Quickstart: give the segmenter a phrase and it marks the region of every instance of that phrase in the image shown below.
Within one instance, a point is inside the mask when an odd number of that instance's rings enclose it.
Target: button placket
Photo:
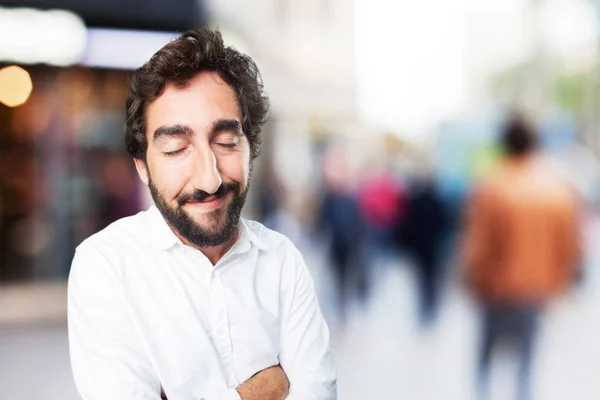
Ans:
[[[215,315],[216,327],[218,334],[218,348],[225,362],[225,371],[228,384],[231,387],[235,386],[237,382],[233,366],[233,356],[231,346],[231,341],[228,318],[228,312],[225,294],[225,288],[222,279],[222,274],[219,268],[214,268],[211,279],[211,288],[215,301],[215,305],[219,304],[215,309]]]
[[[220,326],[224,318],[226,318],[226,309],[225,298],[221,278],[217,270],[214,270],[211,274],[211,295],[213,298],[213,304],[215,312],[215,319]]]

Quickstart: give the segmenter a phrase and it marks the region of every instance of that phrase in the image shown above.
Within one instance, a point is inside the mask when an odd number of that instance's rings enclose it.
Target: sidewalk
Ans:
[[[335,324],[332,285],[322,254],[318,249],[303,248],[308,267],[313,275],[324,313],[331,327],[332,348],[338,371],[339,400],[473,400],[474,373],[478,336],[478,316],[476,308],[462,288],[456,283],[448,284],[438,324],[429,332],[420,332],[415,317],[415,298],[413,277],[408,266],[391,259],[385,260],[373,288],[373,297],[365,309],[355,307],[350,314],[347,329],[341,330]],[[78,400],[70,371],[66,322],[66,282],[50,282],[33,284],[0,286],[0,380],[3,386],[1,400]],[[600,367],[600,272],[600,246],[594,246],[600,239],[600,223],[590,226],[587,236],[588,269],[585,282],[573,295],[564,297],[550,307],[544,317],[534,375],[534,400],[594,400],[600,398],[600,380],[596,377]],[[499,356],[492,372],[493,400],[512,399],[515,366],[505,357]]]
[[[71,374],[68,349],[68,339],[66,323],[66,282],[41,282],[36,283],[0,286],[0,382],[2,386],[2,393],[0,397],[4,400],[79,400]]]
[[[11,326],[31,324],[39,324],[66,321],[67,300],[66,291],[66,282],[62,281],[46,282],[20,284],[9,284],[0,285],[0,326]]]

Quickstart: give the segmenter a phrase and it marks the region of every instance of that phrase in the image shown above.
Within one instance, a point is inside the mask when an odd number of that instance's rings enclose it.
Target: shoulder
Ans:
[[[301,252],[292,241],[286,235],[266,227],[262,224],[256,221],[243,220],[248,228],[252,233],[257,241],[265,261],[268,264],[278,265],[284,273],[286,271],[296,274],[299,269],[305,268],[305,262]]]
[[[263,266],[269,268],[273,268],[277,271],[280,281],[279,287],[282,293],[286,293],[286,296],[295,296],[298,286],[307,287],[312,287],[313,281],[303,256],[301,252],[293,242],[285,235],[274,230],[267,228],[259,222],[244,220],[249,230],[258,237],[261,243],[265,246],[263,251],[261,251],[262,257],[259,262]]]
[[[77,275],[77,271],[96,276],[103,273],[119,276],[123,273],[124,266],[130,264],[132,259],[138,259],[148,252],[148,240],[153,229],[147,216],[147,210],[135,215],[117,220],[102,230],[85,239],[76,249],[71,268],[71,275]]]
[[[136,247],[144,246],[151,230],[150,222],[147,215],[148,211],[143,211],[138,214],[120,219],[112,223],[105,228],[84,240],[76,249],[83,249],[110,250],[117,253]]]
[[[272,229],[268,228],[261,223],[257,221],[244,219],[244,222],[252,235],[254,235],[263,246],[270,251],[278,252],[288,250],[297,250],[296,247],[289,238],[285,235]]]
[[[498,188],[500,184],[501,180],[499,174],[487,174],[487,175],[478,177],[474,180],[471,186],[470,194],[470,198],[472,202],[478,202],[492,195]]]

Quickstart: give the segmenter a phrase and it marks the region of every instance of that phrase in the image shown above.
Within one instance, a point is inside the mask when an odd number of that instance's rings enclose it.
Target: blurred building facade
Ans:
[[[192,0],[173,3],[162,1],[141,2],[93,1],[72,2],[14,1],[0,1],[0,21],[3,31],[0,55],[0,74],[18,65],[30,81],[30,91],[18,105],[5,100],[22,89],[16,82],[4,79],[0,88],[0,270],[0,282],[24,281],[63,278],[67,276],[75,247],[85,238],[117,219],[135,213],[147,205],[148,201],[123,144],[124,111],[130,65],[118,63],[143,38],[150,41],[150,54],[138,54],[137,67],[158,48],[156,37],[165,42],[177,31],[207,23],[208,15],[202,2]],[[149,46],[138,46],[142,51]]]
[[[359,137],[362,129],[356,117],[356,100],[354,60],[354,11],[350,3],[340,0],[312,0],[299,2],[288,0],[265,0],[254,2],[239,0],[211,1],[209,5],[213,16],[213,24],[219,27],[235,46],[251,55],[257,62],[271,100],[272,118],[266,130],[262,157],[258,161],[258,170],[270,170],[264,174],[281,183],[280,207],[300,219],[304,219],[311,196],[303,195],[312,192],[318,175],[318,162],[314,159],[315,143],[337,137]]]

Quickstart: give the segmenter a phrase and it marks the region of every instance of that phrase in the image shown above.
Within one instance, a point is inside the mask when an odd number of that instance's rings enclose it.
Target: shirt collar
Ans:
[[[255,233],[246,220],[240,217],[240,225],[239,223],[240,231],[240,235],[234,247],[239,243],[241,247],[248,247],[245,251],[250,248],[248,246],[244,246],[245,243],[249,243],[255,246],[260,250],[264,250],[268,249],[268,245],[265,240]]]
[[[148,241],[150,246],[158,250],[166,250],[177,244],[182,244],[181,240],[174,233],[166,222],[162,215],[155,205],[152,205],[147,211],[148,224],[150,229],[146,232],[143,233],[148,235]]]
[[[147,211],[149,230],[145,232],[148,236],[150,246],[158,250],[167,250],[178,244],[183,245],[182,241],[175,234],[171,229],[160,212],[154,204]],[[237,241],[233,246],[231,250],[237,252],[244,252],[249,250],[251,245],[255,245],[259,250],[266,250],[268,247],[267,243],[253,231],[246,220],[240,217],[240,234]]]

